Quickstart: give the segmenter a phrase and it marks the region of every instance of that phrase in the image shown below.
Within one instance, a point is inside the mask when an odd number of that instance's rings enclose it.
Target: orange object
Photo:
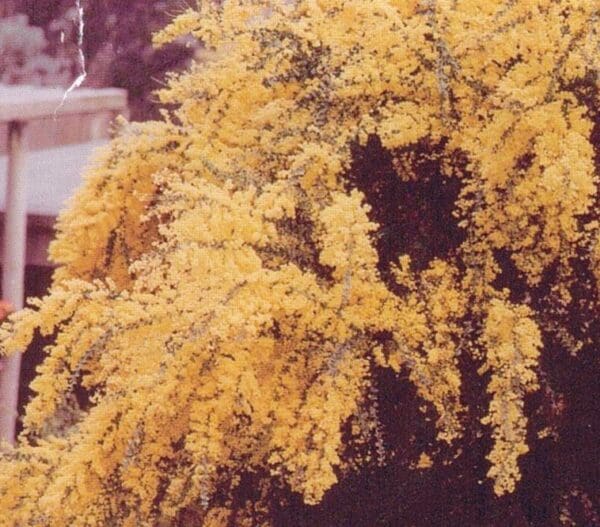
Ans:
[[[14,311],[14,309],[11,303],[5,300],[0,300],[0,321],[6,318],[10,313]]]

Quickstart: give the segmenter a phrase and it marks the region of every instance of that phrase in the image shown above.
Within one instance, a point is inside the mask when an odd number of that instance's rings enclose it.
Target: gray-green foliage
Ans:
[[[15,16],[0,19],[0,82],[6,84],[65,85],[71,78],[71,63],[67,58],[50,56],[46,51],[48,43],[42,28],[29,25],[28,16],[20,14]]]

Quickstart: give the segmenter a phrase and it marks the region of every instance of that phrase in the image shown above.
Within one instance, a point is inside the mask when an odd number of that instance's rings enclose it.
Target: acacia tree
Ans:
[[[306,504],[318,504],[329,490],[369,466],[385,465],[408,450],[393,437],[386,401],[406,372],[426,418],[434,417],[438,446],[410,460],[417,468],[426,468],[442,447],[455,454],[474,437],[490,438],[487,473],[496,496],[512,493],[521,477],[519,462],[528,452],[526,397],[540,388],[544,372],[539,365],[549,348],[567,356],[589,352],[599,345],[592,315],[597,308],[600,251],[593,127],[598,106],[598,8],[591,1],[542,0],[517,2],[314,0],[289,3],[258,1],[203,3],[176,18],[155,40],[158,46],[190,32],[214,50],[212,61],[170,78],[159,98],[177,109],[163,112],[161,121],[121,125],[113,143],[99,155],[70,207],[61,214],[51,256],[58,265],[49,294],[3,325],[2,344],[7,353],[24,349],[35,331],[55,336],[32,387],[36,394],[27,407],[18,444],[5,450],[0,462],[0,505],[6,525],[251,525],[273,521],[276,497],[300,495]],[[249,476],[252,482],[251,499],[235,498]],[[394,374],[386,385],[376,380],[383,370]],[[538,435],[553,435],[550,422]]]

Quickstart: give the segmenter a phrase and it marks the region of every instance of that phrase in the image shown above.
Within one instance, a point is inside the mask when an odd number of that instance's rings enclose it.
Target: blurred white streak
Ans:
[[[61,101],[61,102],[54,112],[55,119],[58,111],[62,106],[71,92],[82,85],[87,76],[85,58],[83,50],[84,26],[84,11],[81,5],[81,0],[76,0],[76,7],[78,15],[78,49],[79,61],[81,68],[81,73],[73,82],[65,92]],[[63,37],[61,34],[61,41]]]

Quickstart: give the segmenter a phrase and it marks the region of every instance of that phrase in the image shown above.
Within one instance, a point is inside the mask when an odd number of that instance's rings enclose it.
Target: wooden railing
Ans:
[[[6,125],[6,189],[0,188],[0,198],[4,193],[4,207],[2,249],[2,296],[15,310],[22,309],[24,300],[24,275],[27,258],[34,254],[35,263],[44,262],[47,245],[51,237],[51,227],[62,203],[66,189],[70,192],[72,186],[77,184],[77,176],[87,161],[91,148],[108,135],[108,124],[111,117],[119,113],[126,113],[127,103],[126,91],[118,89],[77,89],[64,98],[64,90],[23,86],[0,86],[0,125]],[[21,355],[15,354],[0,361],[0,439],[13,443],[15,437]],[[51,128],[59,129],[61,119],[63,125],[81,120],[89,124],[88,140],[93,142],[74,147],[42,149],[28,154],[28,134],[31,128],[38,140],[43,137],[43,123],[49,124],[48,135],[52,134]],[[42,172],[28,168],[28,155],[39,159],[48,158],[48,166],[59,167],[52,170],[46,169]],[[28,192],[28,187],[38,191],[44,183],[48,196],[37,196],[38,206],[36,211],[34,192]],[[42,225],[42,232],[30,231],[30,242],[28,245],[28,215],[32,216],[32,226]],[[28,174],[42,179],[38,181],[28,181]],[[65,162],[61,168],[61,155]]]

